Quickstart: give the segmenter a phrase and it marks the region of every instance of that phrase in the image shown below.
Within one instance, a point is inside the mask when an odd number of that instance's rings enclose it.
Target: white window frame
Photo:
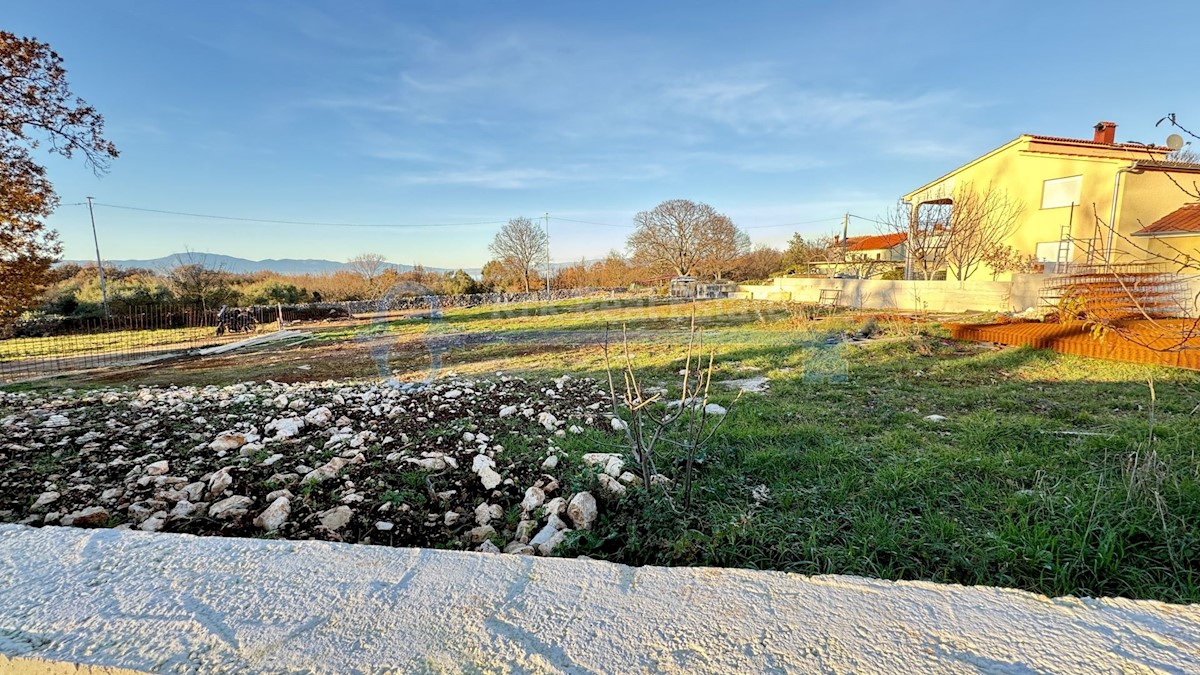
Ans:
[[[1082,183],[1082,174],[1064,177],[1044,180],[1041,204],[1041,209],[1063,208],[1080,203]]]

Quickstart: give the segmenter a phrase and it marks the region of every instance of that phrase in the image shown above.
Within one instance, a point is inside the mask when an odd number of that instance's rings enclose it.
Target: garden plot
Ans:
[[[566,434],[612,434],[607,395],[594,380],[564,376],[546,383],[500,375],[483,381],[449,377],[430,386],[334,383],[264,384],[63,392],[59,396],[0,392],[1,460],[0,521],[181,532],[204,535],[253,536],[548,554],[574,529],[589,529],[607,500],[636,480],[616,454],[599,453],[572,458],[558,446]]]

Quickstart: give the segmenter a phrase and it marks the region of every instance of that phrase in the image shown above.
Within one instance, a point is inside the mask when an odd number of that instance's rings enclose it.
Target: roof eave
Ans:
[[[1153,238],[1182,237],[1200,237],[1200,231],[1191,230],[1191,231],[1170,230],[1150,231],[1141,230],[1143,231],[1134,232],[1131,236]]]

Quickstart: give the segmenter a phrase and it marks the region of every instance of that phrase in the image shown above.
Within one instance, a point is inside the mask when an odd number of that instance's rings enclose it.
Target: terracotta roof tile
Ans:
[[[1044,135],[1038,135],[1033,134],[1029,135],[1033,140],[1064,143],[1080,144],[1105,148],[1110,148],[1126,150],[1140,150],[1161,153],[1170,152],[1170,148],[1161,146],[1138,143],[1116,143],[1110,144],[1098,142],[1088,139],[1081,139]]]
[[[1134,233],[1134,236],[1153,236],[1157,234],[1194,233],[1200,235],[1200,202],[1186,205],[1170,213],[1151,224]]]
[[[858,237],[849,237],[846,241],[846,249],[849,251],[855,251],[889,249],[906,241],[907,233],[893,233],[891,234],[866,236]]]

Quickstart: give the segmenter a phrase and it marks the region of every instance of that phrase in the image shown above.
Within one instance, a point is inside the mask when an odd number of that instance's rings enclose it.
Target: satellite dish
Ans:
[[[1166,140],[1166,146],[1174,151],[1180,150],[1184,145],[1184,138],[1178,134],[1170,134]]]

